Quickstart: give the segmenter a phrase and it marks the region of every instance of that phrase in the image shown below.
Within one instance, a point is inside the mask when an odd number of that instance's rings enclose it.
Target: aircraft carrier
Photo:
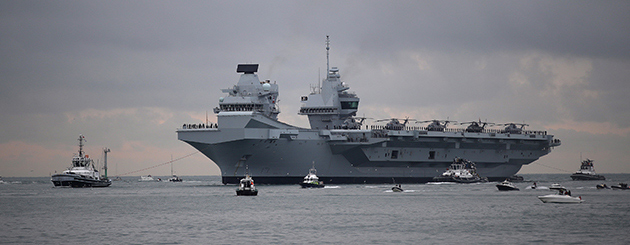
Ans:
[[[247,171],[259,184],[298,184],[314,165],[320,178],[325,184],[360,183],[420,183],[427,182],[444,172],[456,157],[463,158],[476,163],[478,173],[492,181],[502,180],[517,173],[523,165],[528,164],[551,152],[552,148],[560,145],[561,141],[543,131],[528,131],[523,129],[524,124],[507,123],[500,129],[486,129],[487,122],[468,122],[465,128],[446,128],[449,121],[429,120],[427,126],[411,126],[408,119],[389,119],[386,125],[363,125],[364,118],[356,118],[360,100],[341,79],[339,68],[329,66],[329,41],[327,38],[327,76],[310,94],[301,98],[302,105],[298,114],[308,116],[310,128],[301,128],[278,121],[278,84],[259,79],[257,74],[258,64],[238,64],[236,73],[242,73],[237,84],[221,91],[228,95],[219,99],[219,107],[214,108],[218,123],[207,123],[185,124],[177,129],[178,139],[191,145],[220,167],[223,184],[237,184]]]

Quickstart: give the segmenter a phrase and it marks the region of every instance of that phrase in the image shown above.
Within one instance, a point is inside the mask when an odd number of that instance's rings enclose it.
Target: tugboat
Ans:
[[[629,190],[630,188],[629,188],[627,183],[619,183],[619,185],[611,186],[613,190],[614,189],[625,190]]]
[[[596,174],[593,164],[593,160],[587,159],[583,161],[582,161],[581,165],[580,170],[579,170],[570,176],[574,180],[605,180],[605,177],[601,175]]]
[[[551,194],[537,197],[544,203],[580,203],[584,201],[580,198],[582,197],[572,197],[570,192],[566,189],[563,188],[558,190],[560,192],[557,194]]]
[[[236,191],[237,196],[256,196],[258,192],[254,185],[253,179],[251,178],[249,174],[246,174],[245,178],[241,179],[239,185],[239,186]]]
[[[512,183],[507,179],[502,182],[496,185],[497,189],[501,191],[510,191],[514,190],[518,191],[519,189]]]
[[[441,176],[437,176],[433,178],[433,182],[450,182],[465,183],[488,182],[487,178],[479,176],[478,172],[477,174],[475,163],[461,158],[455,158],[453,162]]]
[[[304,188],[322,188],[325,186],[323,182],[318,180],[320,179],[316,176],[316,170],[313,165],[313,167],[309,170],[309,172],[304,178],[303,182],[300,183],[301,187]]]
[[[89,155],[84,155],[83,148],[83,142],[85,138],[82,134],[79,137],[79,150],[78,155],[75,155],[72,159],[72,166],[60,174],[55,174],[51,176],[51,180],[54,186],[86,187],[107,187],[111,185],[111,181],[107,177],[107,161],[106,155],[110,150],[106,148],[104,149],[105,157],[104,167],[105,173],[102,177],[96,168],[93,160],[89,158]]]

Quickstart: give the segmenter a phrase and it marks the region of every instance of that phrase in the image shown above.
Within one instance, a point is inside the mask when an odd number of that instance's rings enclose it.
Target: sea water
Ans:
[[[114,181],[109,188],[78,188],[54,187],[48,178],[5,178],[6,184],[0,184],[0,243],[19,244],[290,244],[463,244],[628,244],[630,217],[630,190],[596,190],[596,184],[605,183],[609,186],[622,182],[630,182],[630,174],[606,174],[607,181],[572,181],[568,174],[523,175],[526,181],[514,183],[521,191],[497,191],[496,182],[468,184],[436,183],[420,184],[402,184],[404,192],[391,192],[392,184],[370,185],[345,185],[330,183],[324,189],[303,189],[297,185],[258,185],[259,195],[254,197],[235,196],[235,185],[223,185],[218,176],[204,176],[184,177],[181,183],[159,182],[137,182],[138,177],[128,177],[121,181]],[[571,190],[573,196],[579,196],[585,201],[580,204],[562,204],[542,203],[536,196],[554,193],[547,188],[553,183],[559,183]],[[535,180],[540,188],[530,189]]]

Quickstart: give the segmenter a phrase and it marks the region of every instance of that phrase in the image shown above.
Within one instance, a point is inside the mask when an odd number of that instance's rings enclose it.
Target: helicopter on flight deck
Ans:
[[[515,134],[521,134],[525,126],[529,126],[528,124],[522,123],[507,123],[503,124],[496,124],[499,126],[506,126],[504,129],[505,134],[506,133]],[[519,126],[521,127],[518,127]]]
[[[343,128],[341,129],[360,129],[365,119],[370,119],[372,118],[360,117],[351,117],[344,120],[344,121],[341,127]]]
[[[375,122],[390,121],[385,125],[385,129],[390,130],[403,130],[408,122],[411,121],[416,121],[413,119],[409,119],[407,116],[407,119],[406,117],[402,123],[401,123],[398,118],[384,119],[378,120]]]
[[[427,129],[427,131],[444,131],[446,128],[448,123],[452,122],[456,122],[457,121],[443,120],[439,120],[433,119],[435,120],[419,121],[415,122],[418,123],[423,123],[432,122],[426,127]]]
[[[467,132],[476,132],[478,133],[483,131],[487,125],[494,125],[494,123],[482,122],[480,119],[477,123],[477,121],[465,122],[459,124],[461,125],[465,124],[469,124],[469,126],[464,130]]]

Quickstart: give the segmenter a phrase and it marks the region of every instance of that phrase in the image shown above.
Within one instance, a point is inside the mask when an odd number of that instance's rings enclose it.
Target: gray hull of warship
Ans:
[[[242,74],[236,86],[221,90],[229,96],[219,99],[219,106],[213,110],[217,115],[217,124],[185,124],[177,130],[178,138],[194,147],[220,167],[223,184],[237,184],[247,171],[261,184],[298,184],[314,165],[317,169],[320,180],[327,184],[358,183],[419,183],[428,182],[446,170],[456,156],[476,163],[478,173],[492,181],[503,180],[517,173],[524,166],[551,152],[552,148],[560,145],[560,140],[542,131],[527,131],[520,129],[508,128],[501,130],[477,128],[416,127],[410,127],[394,118],[385,126],[362,124],[364,118],[356,118],[359,99],[340,79],[339,70],[335,67],[327,68],[327,78],[307,96],[301,98],[303,104],[298,114],[308,116],[311,128],[301,128],[278,121],[277,116],[280,112],[277,105],[278,85],[268,81],[260,81],[256,73],[258,68],[257,63],[237,66],[237,72]]]

